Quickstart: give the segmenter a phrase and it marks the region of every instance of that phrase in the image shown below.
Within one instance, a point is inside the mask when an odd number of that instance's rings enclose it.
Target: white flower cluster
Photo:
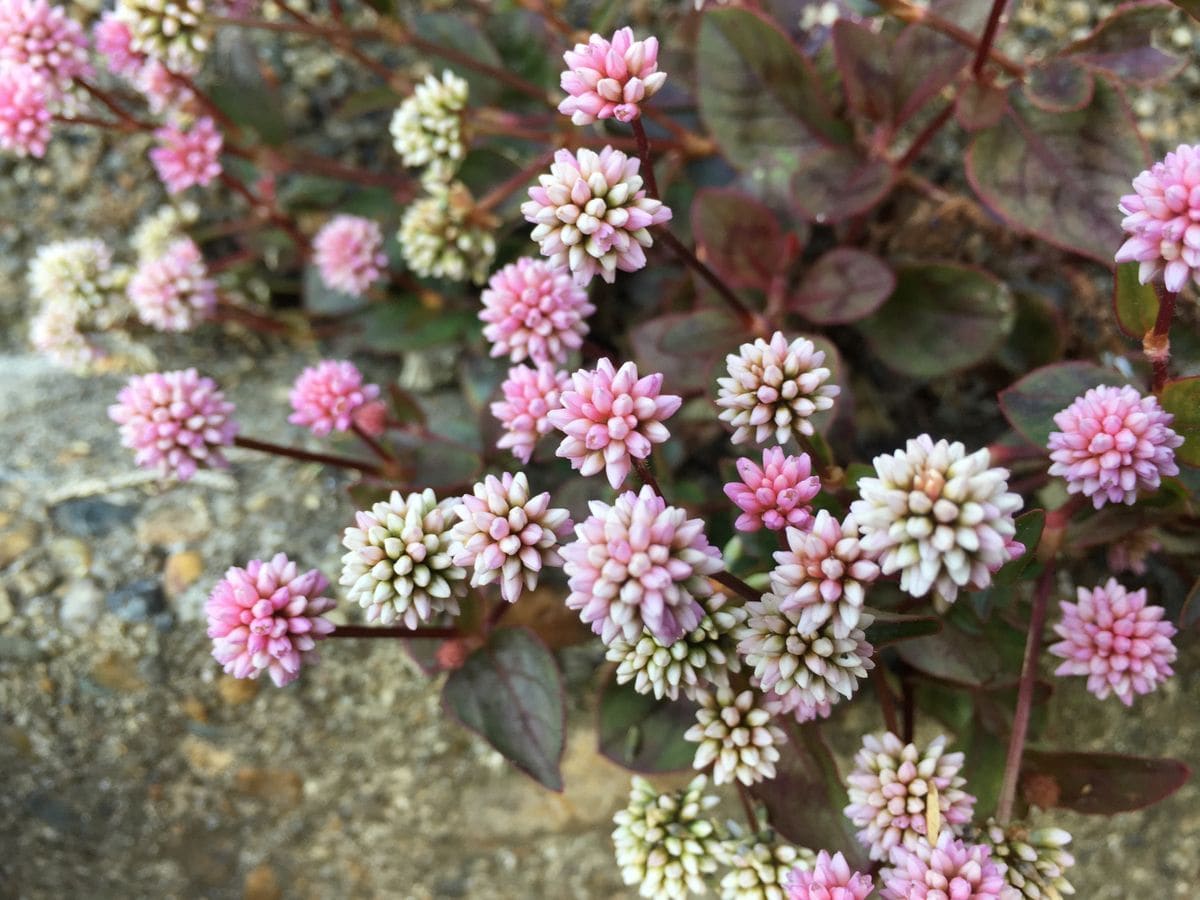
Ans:
[[[463,114],[468,98],[468,83],[447,69],[440,78],[430,74],[399,107],[391,120],[390,129],[395,148],[406,167],[423,167],[422,183],[429,187],[447,184],[454,176],[467,153],[462,133]]]

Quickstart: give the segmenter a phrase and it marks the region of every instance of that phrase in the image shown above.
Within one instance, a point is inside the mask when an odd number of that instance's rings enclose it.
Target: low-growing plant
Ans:
[[[431,421],[410,391],[368,383],[353,362],[325,359],[296,378],[288,421],[331,443],[320,451],[249,437],[219,386],[194,369],[134,375],[109,411],[138,464],[183,481],[237,447],[345,469],[358,511],[344,533],[340,593],[366,623],[334,626],[331,581],[282,554],[229,569],[206,604],[214,655],[232,677],[296,681],[328,638],[398,638],[441,680],[445,709],[547,789],[562,789],[565,694],[554,651],[597,636],[607,654],[599,706],[599,752],[640,774],[698,769],[687,788],[662,792],[638,776],[614,830],[617,865],[643,897],[676,898],[716,887],[724,897],[1055,898],[1072,893],[1067,832],[1022,824],[1030,806],[1109,815],[1158,802],[1189,777],[1182,762],[1045,746],[1038,714],[1054,685],[1041,675],[1047,658],[1104,702],[1131,705],[1173,675],[1177,639],[1199,622],[1200,366],[1193,284],[1200,284],[1200,146],[1183,145],[1152,165],[1126,96],[1168,82],[1184,65],[1154,35],[1181,13],[1164,0],[1125,2],[1077,41],[1016,56],[1004,52],[1005,0],[853,0],[843,5],[768,0],[669,6],[626,28],[620,5],[520,0],[429,13],[385,0],[311,8],[295,0],[119,0],[91,31],[45,0],[0,0],[0,148],[38,158],[61,130],[92,127],[154,138],[148,159],[172,199],[132,235],[129,257],[90,237],[43,246],[29,265],[33,344],[69,367],[121,366],[121,347],[142,330],[239,327],[352,341],[374,355],[458,346],[457,376],[475,420]],[[297,123],[282,116],[279,40],[320,42],[372,83]],[[307,149],[327,118],[376,120],[394,108],[389,136],[332,157]],[[843,773],[821,733],[852,705],[876,705],[881,722]],[[747,822],[719,822],[709,784],[738,794]],[[917,726],[950,731],[962,750],[914,739]],[[1076,311],[1111,280],[1111,309]]]

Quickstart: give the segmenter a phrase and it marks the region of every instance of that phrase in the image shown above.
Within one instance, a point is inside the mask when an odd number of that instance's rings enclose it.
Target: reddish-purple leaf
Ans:
[[[1151,284],[1143,285],[1138,282],[1139,263],[1134,262],[1121,264],[1116,267],[1114,279],[1113,306],[1118,323],[1124,333],[1130,337],[1140,341],[1155,325],[1159,308],[1157,293]]]
[[[1117,89],[1097,78],[1091,102],[1082,110],[1066,114],[1048,113],[1033,106],[1018,87],[1010,91],[1010,106],[997,126],[976,133],[967,154],[967,175],[976,193],[998,216],[1054,245],[1082,254],[1111,267],[1113,255],[1123,240],[1115,199],[1128,192],[1131,176],[1147,166],[1146,152],[1130,113]]]
[[[484,738],[518,769],[552,790],[561,791],[563,786],[560,764],[565,745],[564,696],[561,677],[552,655],[532,632],[523,628],[500,628],[493,632],[486,644],[470,655],[463,666],[449,676],[443,689],[443,703],[464,725]]]
[[[1037,447],[1046,447],[1051,432],[1055,429],[1053,417],[1090,388],[1103,384],[1113,384],[1123,380],[1113,372],[1091,363],[1072,361],[1049,365],[1033,371],[1000,393],[998,398],[1001,410],[1015,430]]]
[[[735,190],[720,188],[706,188],[697,192],[691,207],[691,224],[698,256],[734,287],[767,289],[777,274],[786,269],[789,263],[787,241],[780,223],[772,210],[758,201]]]
[[[901,33],[893,46],[893,107],[896,111],[893,122],[905,122],[931,98],[952,82],[971,58],[971,52],[952,39],[920,24],[912,24]]]
[[[598,746],[601,754],[626,769],[649,774],[685,770],[691,766],[697,747],[683,737],[695,720],[696,705],[684,698],[673,701],[638,693],[631,684],[619,685],[614,678],[602,689],[598,713]]]
[[[869,316],[885,302],[895,288],[896,277],[888,265],[872,254],[854,248],[838,247],[821,256],[804,275],[788,306],[810,321],[820,324],[834,324],[854,322]]]
[[[883,160],[865,158],[848,148],[827,148],[801,155],[796,163],[790,186],[791,204],[798,214],[811,222],[828,224],[846,220],[869,210],[889,193],[895,176],[892,166]]]
[[[958,92],[955,102],[955,119],[967,131],[974,132],[995,126],[1004,114],[1007,106],[1007,92],[991,84],[971,81]]]
[[[891,65],[892,42],[883,33],[874,31],[865,25],[839,18],[834,24],[832,34],[835,56],[849,107],[872,122],[893,122],[895,109],[892,90],[893,76]]]
[[[931,636],[938,634],[942,628],[942,619],[936,616],[917,616],[872,609],[870,612],[874,619],[866,632],[867,640],[877,651],[884,647],[903,642]]]
[[[748,338],[736,319],[722,309],[705,309],[697,312],[668,314],[639,324],[632,330],[630,337],[635,359],[642,372],[663,372],[666,389],[676,393],[711,389],[710,369]]]
[[[1025,795],[1040,805],[1054,805],[1085,814],[1109,815],[1141,809],[1163,800],[1181,787],[1191,775],[1187,764],[1175,759],[1128,756],[1118,754],[1027,750],[1022,761],[1021,782]]]
[[[998,651],[991,645],[965,633],[952,625],[947,624],[939,634],[896,644],[896,651],[903,660],[918,671],[937,680],[977,687],[995,683],[1004,672],[1003,661]]]
[[[1164,409],[1175,416],[1171,427],[1184,438],[1184,443],[1175,452],[1178,461],[1191,466],[1200,466],[1200,375],[1168,381],[1161,392],[1159,399]]]
[[[1200,579],[1198,579],[1191,588],[1184,602],[1180,615],[1179,621],[1181,629],[1188,629],[1200,625]]]
[[[1044,111],[1054,113],[1064,113],[1082,110],[1090,103],[1094,92],[1094,77],[1081,63],[1070,58],[1058,57],[1033,68],[1024,86],[1025,95],[1033,105]]]
[[[1168,24],[1172,6],[1168,0],[1135,0],[1120,6],[1089,35],[1065,48],[1063,55],[1071,55],[1089,66],[1141,87],[1147,87],[1167,82],[1181,71],[1186,64],[1185,60],[1153,46],[1153,34],[1156,28]]]

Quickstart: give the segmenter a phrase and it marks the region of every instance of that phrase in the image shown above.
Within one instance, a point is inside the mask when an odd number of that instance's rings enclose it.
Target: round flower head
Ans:
[[[339,583],[348,588],[347,598],[365,608],[367,621],[389,625],[398,620],[412,629],[440,614],[459,614],[458,599],[465,594],[465,570],[455,564],[449,551],[452,516],[446,503],[439,504],[433,491],[427,488],[423,493],[401,494],[394,490],[388,501],[374,504],[371,510],[355,512],[355,525],[345,530],[342,543],[349,551],[342,557],[343,569]]]
[[[1121,197],[1119,208],[1125,215],[1121,226],[1129,237],[1116,253],[1117,263],[1139,262],[1139,280],[1143,285],[1161,276],[1165,289],[1174,293],[1182,291],[1189,279],[1200,285],[1200,146],[1182,145],[1133,180],[1134,193]]]
[[[332,290],[355,296],[361,296],[383,276],[388,264],[387,256],[382,252],[383,238],[379,225],[366,218],[350,215],[338,215],[326,223],[315,235],[312,242],[313,258],[325,286]]]
[[[802,632],[812,632],[829,623],[833,636],[843,638],[858,625],[865,599],[865,588],[879,576],[879,566],[864,555],[853,515],[840,523],[825,510],[820,510],[809,532],[789,527],[786,535],[789,549],[773,554],[777,565],[770,575],[772,591],[781,597],[780,610],[784,613],[798,613],[796,628]]]
[[[549,363],[540,363],[536,369],[521,365],[511,368],[501,388],[504,399],[491,404],[490,409],[505,431],[496,444],[499,449],[510,449],[515,457],[523,463],[528,463],[538,439],[554,430],[549,418],[549,412],[559,406],[561,393],[570,385],[570,376],[565,372],[559,372]]]
[[[313,434],[322,437],[333,431],[345,432],[355,425],[365,408],[373,403],[380,394],[380,388],[374,384],[364,384],[362,373],[349,361],[323,360],[316,365],[303,370],[291,389],[289,397],[293,412],[288,419],[290,423],[309,428]]]
[[[162,205],[139,222],[130,239],[130,243],[138,257],[140,263],[163,256],[171,245],[181,238],[187,237],[186,228],[199,220],[200,208],[193,202]]]
[[[872,646],[866,641],[864,630],[873,620],[866,614],[860,615],[858,625],[842,637],[835,637],[831,621],[809,632],[798,629],[799,611],[783,612],[781,598],[767,592],[760,601],[751,601],[744,605],[749,618],[739,632],[738,651],[753,670],[752,682],[767,695],[786,699],[785,706],[791,712],[803,706],[812,708],[850,698],[870,669],[874,668]]]
[[[574,284],[567,270],[553,267],[540,260],[524,257],[494,273],[481,296],[483,307],[478,317],[485,323],[484,336],[492,344],[491,355],[498,357],[507,354],[513,362],[519,363],[527,359],[534,363],[548,362],[560,365],[565,363],[570,352],[579,348],[588,329],[586,317],[596,310],[589,302],[586,291]]]
[[[560,75],[561,88],[570,95],[559,104],[558,111],[570,116],[575,125],[588,125],[599,119],[615,118],[622,122],[630,122],[640,116],[639,104],[658,92],[668,75],[657,70],[658,42],[655,37],[635,42],[632,30],[628,27],[618,30],[610,41],[596,34],[591,35],[587,44],[576,44],[575,49],[564,53],[564,60],[569,68]]]
[[[762,466],[747,458],[739,458],[735,464],[742,481],[729,483],[724,486],[725,494],[743,511],[734,524],[739,531],[754,532],[763,527],[777,531],[789,526],[806,531],[811,526],[812,518],[809,504],[821,490],[820,479],[811,473],[811,460],[807,454],[785,457],[782,447],[772,447],[764,451]]]
[[[811,851],[793,846],[778,840],[769,829],[756,835],[743,835],[739,833],[724,844],[723,853],[728,871],[719,884],[721,900],[786,900],[785,883],[796,865],[811,866],[814,858]]]
[[[102,240],[91,238],[78,238],[41,245],[29,263],[27,278],[31,298],[43,304],[61,304],[71,309],[76,325],[84,329],[106,329],[120,322],[128,313],[128,305],[122,293],[129,274],[127,268],[113,265],[111,250]]]
[[[490,229],[473,220],[474,201],[466,187],[457,181],[447,186],[430,187],[429,195],[412,203],[402,218],[398,238],[405,261],[411,270],[419,276],[483,284],[495,253],[495,241]]]
[[[515,475],[503,473],[500,478],[490,475],[473,486],[473,495],[464,495],[453,511],[458,520],[451,533],[450,551],[454,564],[472,570],[471,586],[482,586],[499,580],[502,598],[510,603],[516,602],[524,589],[534,590],[543,566],[562,566],[558,543],[571,534],[571,524],[567,510],[550,507],[550,494],[545,492],[531,497],[527,476],[521,472]]]
[[[1177,629],[1165,618],[1165,609],[1148,604],[1145,589],[1129,592],[1112,577],[1107,583],[1091,590],[1078,588],[1076,603],[1061,602],[1062,620],[1054,629],[1061,639],[1049,648],[1052,654],[1065,660],[1054,672],[1060,676],[1087,676],[1087,689],[1101,700],[1113,693],[1128,707],[1136,695],[1149,693],[1174,673],[1171,664],[1178,654],[1171,640]]]
[[[639,896],[653,900],[684,900],[694,894],[703,894],[706,889],[704,877],[717,871],[720,846],[715,823],[705,814],[720,802],[718,797],[704,794],[708,779],[700,774],[682,790],[660,794],[643,778],[634,776],[628,805],[614,815],[615,828],[613,835],[617,861],[624,883],[638,888]]]
[[[75,78],[89,73],[87,37],[82,26],[69,17],[64,7],[51,5],[45,0],[0,0],[0,69],[27,68],[41,76],[48,88],[56,92],[67,91]]]
[[[797,338],[789,343],[781,332],[775,332],[769,342],[761,338],[741,346],[738,353],[726,356],[728,377],[719,378],[717,403],[722,409],[720,418],[736,428],[731,442],[738,444],[752,440],[760,445],[772,439],[783,445],[792,434],[810,436],[815,432],[810,418],[814,413],[830,409],[841,388],[827,383],[832,374],[824,365],[826,355],[805,338]]]
[[[282,687],[297,678],[302,664],[315,664],[318,660],[315,642],[334,631],[334,624],[321,615],[335,606],[335,601],[322,595],[330,584],[316,569],[299,574],[297,565],[281,552],[268,562],[253,559],[244,568],[232,566],[214,588],[207,602],[208,634],[214,640],[213,655],[224,667],[225,672],[237,678],[256,678],[266,671],[277,686]]]
[[[791,873],[786,885],[788,891],[787,900],[866,900],[875,886],[869,874],[852,871],[842,853],[838,852],[832,857],[823,849],[817,855],[815,863],[810,870],[798,866]]]
[[[113,11],[105,11],[93,27],[93,36],[95,48],[98,54],[104,58],[108,68],[113,74],[129,77],[134,75],[147,59],[145,55],[133,49],[133,35],[128,23],[118,18]]]
[[[232,417],[234,408],[210,378],[199,376],[195,369],[134,376],[118,394],[117,403],[108,408],[109,417],[120,426],[122,444],[134,450],[137,465],[186,481],[201,467],[222,468],[228,465],[220,449],[232,444],[238,428]]]
[[[558,150],[549,173],[539,176],[539,185],[529,189],[530,199],[520,207],[525,219],[535,225],[531,235],[554,268],[568,267],[577,283],[586,285],[595,275],[612,284],[617,270],[633,273],[646,265],[644,250],[654,243],[648,228],[671,220],[672,212],[658,200],[647,197],[639,171],[640,161],[608,146],[599,153],[583,148],[575,154],[566,149]]]
[[[61,367],[82,372],[94,361],[101,356],[100,350],[89,342],[88,338],[78,330],[78,317],[76,309],[68,302],[52,300],[42,304],[30,320],[29,339],[34,348]]]
[[[199,112],[196,96],[187,83],[180,81],[173,71],[157,59],[149,58],[135,72],[131,79],[133,86],[144,98],[152,113],[166,117],[171,121],[188,121]]]
[[[879,562],[883,575],[901,573],[900,588],[916,598],[934,592],[935,607],[944,610],[955,601],[959,589],[982,590],[990,585],[992,573],[1025,550],[1015,539],[1014,515],[1024,503],[1020,496],[1007,490],[1008,470],[990,467],[990,454],[985,448],[967,456],[963,443],[935,442],[926,434],[908,441],[906,449],[874,458],[877,477],[861,478],[858,483],[861,499],[851,504],[851,513],[860,528],[862,550]]]
[[[20,157],[42,158],[51,136],[52,113],[49,106],[51,99],[43,76],[33,69],[25,66],[11,66],[7,68],[0,67],[0,149]]]
[[[740,671],[740,661],[737,655],[733,634],[746,615],[740,607],[732,606],[725,609],[726,597],[718,592],[703,604],[706,613],[697,627],[676,641],[666,644],[646,629],[634,643],[619,635],[608,646],[607,659],[619,664],[616,673],[617,683],[623,684],[633,681],[636,692],[676,700],[681,689],[686,696],[694,698],[699,689],[707,687],[728,687],[728,674]]]
[[[222,173],[220,158],[224,140],[212,119],[207,116],[196,120],[186,132],[175,125],[167,125],[154,131],[158,145],[150,150],[150,160],[169,194],[179,193],[193,186],[205,186]]]
[[[803,692],[794,690],[786,694],[766,693],[763,698],[763,705],[772,715],[778,718],[790,716],[799,724],[827,718],[832,714],[832,704],[828,702],[813,702],[805,697]],[[757,686],[757,679],[751,678],[751,683]]]
[[[746,786],[775,776],[775,764],[780,758],[778,747],[787,741],[783,731],[771,723],[771,715],[762,705],[755,691],[746,690],[737,695],[730,688],[719,688],[714,691],[698,691],[699,708],[696,715],[697,722],[683,736],[698,745],[693,765],[696,770],[705,770],[711,765],[714,783],[718,785],[736,780]]]
[[[446,69],[440,79],[430,74],[399,107],[392,118],[390,128],[396,150],[406,167],[425,167],[422,177],[423,182],[431,184],[450,182],[467,153],[462,134],[462,120],[468,97],[468,82]]]
[[[181,238],[173,243],[162,257],[141,263],[128,283],[127,295],[139,318],[143,323],[161,331],[180,332],[191,330],[212,313],[217,304],[217,284],[209,277],[200,249],[191,238]]]
[[[1071,842],[1071,834],[1059,828],[1041,828],[1032,830],[1021,824],[1001,826],[993,819],[989,818],[982,827],[968,826],[962,829],[964,842],[988,846],[992,859],[1001,867],[1006,883],[1018,891],[1018,896],[1033,900],[1062,900],[1066,896],[1075,894],[1075,888],[1065,876],[1065,871],[1074,865],[1074,857],[1065,849]]]
[[[707,542],[701,519],[687,519],[685,510],[667,505],[648,485],[637,495],[631,491],[621,494],[611,506],[600,501],[590,501],[591,516],[575,528],[577,538],[562,549],[571,592],[566,601],[569,608],[580,610],[582,619],[609,645],[620,634],[628,641],[639,640],[644,628],[668,646],[699,626],[706,612],[700,602],[714,593],[706,577],[723,569],[719,552]]]
[[[883,883],[882,900],[1016,900],[1019,896],[1004,880],[1001,866],[991,859],[989,848],[983,845],[968,845],[954,837],[951,831],[943,830],[934,848],[922,841],[923,846],[915,850],[898,847],[892,859],[892,867],[883,869],[881,876]]]
[[[975,798],[961,790],[966,781],[959,775],[963,762],[962,753],[944,753],[946,738],[938,735],[922,753],[915,744],[905,744],[894,734],[886,732],[881,735],[865,735],[862,747],[855,757],[855,767],[847,779],[849,804],[844,812],[855,826],[862,829],[857,836],[873,860],[888,860],[894,849],[902,847],[911,850],[918,848],[927,832],[926,809],[931,789],[936,788],[940,814],[946,826],[959,826],[970,821]]]
[[[682,402],[680,396],[660,394],[663,378],[660,373],[640,377],[635,363],[626,362],[616,371],[608,358],[600,359],[595,370],[579,370],[571,376],[571,384],[560,394],[559,407],[548,412],[549,421],[566,435],[555,454],[566,459],[586,477],[604,470],[613,489],[624,483],[634,460],[644,460],[649,456],[653,445],[665,442],[670,435],[663,422],[678,410]]]
[[[1050,474],[1066,478],[1068,492],[1089,497],[1097,510],[1108,502],[1133,504],[1139,492],[1158,490],[1162,476],[1176,476],[1179,471],[1174,459],[1174,450],[1184,441],[1172,428],[1173,415],[1164,411],[1154,396],[1143,397],[1132,387],[1127,385],[1119,388],[1107,386],[1092,388],[1055,416],[1054,420],[1060,431],[1051,432],[1048,446],[1051,452]]]
[[[206,7],[205,0],[116,0],[115,16],[129,27],[132,37],[132,48],[178,72],[193,73],[198,69],[210,45],[210,29],[205,21]]]

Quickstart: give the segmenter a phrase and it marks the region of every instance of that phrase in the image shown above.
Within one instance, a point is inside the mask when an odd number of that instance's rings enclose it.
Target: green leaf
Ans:
[[[969,735],[963,747],[965,755],[964,775],[968,780],[972,794],[976,797],[976,814],[981,819],[995,811],[1001,789],[1007,754],[1007,741],[987,730],[977,716],[972,719]]]
[[[1055,246],[1085,255],[1107,266],[1124,238],[1114,200],[1128,191],[1130,177],[1147,166],[1146,152],[1130,113],[1118,91],[1102,79],[1098,79],[1091,102],[1079,111],[1063,114],[1046,112],[1033,106],[1017,86],[1010,93],[1010,106],[997,126],[976,133],[967,153],[967,175],[974,189],[986,205],[1013,226],[1033,234]]]
[[[1014,539],[1025,546],[1025,552],[1000,568],[993,577],[993,583],[998,586],[1004,586],[1014,584],[1022,579],[1035,561],[1037,549],[1045,523],[1045,510],[1035,509],[1024,513],[1015,520],[1016,534]]]
[[[675,392],[712,389],[711,371],[726,353],[734,352],[747,337],[736,320],[722,309],[707,309],[696,312],[668,314],[640,323],[629,334],[635,360],[646,372],[656,371],[664,373],[665,389]]]
[[[615,677],[602,688],[598,714],[598,746],[601,754],[624,768],[641,773],[658,773],[684,770],[690,768],[695,752],[695,745],[685,739],[683,735],[694,722],[696,705],[683,698],[673,701],[638,693],[631,684],[617,685]]]
[[[461,668],[450,674],[443,689],[443,703],[464,725],[484,738],[518,769],[552,790],[561,791],[563,786],[560,764],[565,745],[565,713],[562,680],[552,655],[531,631],[521,628],[500,628],[493,632],[485,645],[471,654]]]
[[[697,255],[733,287],[767,290],[777,274],[788,267],[787,243],[782,227],[772,210],[753,198],[734,190],[708,188],[698,191],[691,206],[691,228],[697,247]]]
[[[1126,335],[1140,341],[1155,325],[1160,304],[1153,284],[1141,285],[1138,280],[1139,263],[1134,262],[1117,265],[1114,278],[1113,304],[1118,323]]]
[[[305,311],[325,315],[336,315],[356,310],[365,306],[368,302],[366,298],[345,293],[331,289],[325,284],[317,267],[312,265],[307,265],[304,270],[302,286],[302,297]]]
[[[936,679],[962,685],[978,687],[994,683],[1004,671],[1004,664],[1000,653],[990,644],[947,623],[940,634],[899,643],[895,651],[914,669]]]
[[[1159,399],[1164,409],[1176,416],[1171,428],[1184,438],[1184,443],[1175,451],[1178,461],[1193,466],[1200,466],[1200,375],[1166,382]]]
[[[1063,55],[1070,55],[1095,69],[1140,87],[1149,87],[1167,82],[1180,72],[1186,64],[1186,60],[1154,47],[1153,40],[1155,30],[1170,25],[1171,3],[1166,0],[1139,0],[1121,5],[1088,35],[1064,49]]]
[[[1113,372],[1092,363],[1072,361],[1049,365],[1033,371],[1000,393],[998,399],[1001,410],[1015,430],[1037,447],[1046,447],[1051,432],[1056,429],[1052,418],[1090,388],[1101,385],[1123,383],[1124,379]]]
[[[1065,325],[1061,314],[1052,300],[1039,290],[1014,288],[1014,297],[1016,304],[1016,315],[1013,327],[1004,346],[998,355],[1001,362],[1016,373],[1024,373],[1041,366],[1047,365],[1059,359],[1063,353],[1065,342]]]
[[[1004,115],[1007,107],[1007,93],[993,84],[971,81],[958,91],[955,100],[955,118],[966,131],[973,132],[994,127]]]
[[[357,319],[362,327],[361,337],[365,346],[377,352],[393,353],[414,351],[457,341],[477,325],[475,317],[461,309],[452,311],[429,309],[410,297],[402,300],[369,305]]]
[[[877,650],[894,644],[938,634],[942,629],[942,620],[935,616],[916,616],[871,609],[870,613],[875,619],[866,631],[866,639]]]
[[[727,160],[759,181],[764,191],[786,190],[798,160],[824,146],[849,144],[852,136],[847,126],[833,116],[818,75],[789,39],[771,20],[743,8],[710,9],[702,18],[695,56],[704,63],[698,67],[698,100],[701,117]]]
[[[277,89],[264,80],[255,49],[247,41],[232,41],[222,58],[224,63],[221,74],[208,88],[210,100],[234,123],[254,134],[264,143],[271,146],[279,146],[289,138],[290,129],[283,112],[284,105]]]
[[[1094,92],[1094,78],[1082,64],[1069,58],[1054,58],[1033,68],[1024,86],[1025,95],[1032,104],[1042,110],[1053,113],[1063,113],[1080,111],[1090,103]]]
[[[873,351],[889,367],[911,377],[928,379],[963,369],[988,359],[1002,344],[1013,323],[1014,307],[1011,295],[1004,284],[986,272],[954,263],[931,263],[906,266],[899,270],[896,288],[892,296],[879,312],[859,324]]]
[[[862,24],[841,17],[833,25],[832,38],[836,62],[842,81],[847,103],[851,109],[872,122],[894,122],[895,105],[892,91],[893,75],[890,59],[893,42],[882,32],[878,32]]]
[[[887,196],[896,176],[891,165],[883,160],[866,158],[857,151],[845,148],[823,148],[803,155],[799,160],[791,180],[791,206],[801,216],[812,223],[827,224],[843,221],[868,211]]]
[[[1109,815],[1141,809],[1165,799],[1181,787],[1190,776],[1190,768],[1180,760],[1101,753],[1043,751],[1028,749],[1022,759],[1021,782],[1025,795],[1040,806],[1054,805],[1085,814]]]
[[[858,321],[872,314],[892,293],[896,285],[896,276],[885,262],[872,254],[854,248],[838,247],[821,256],[804,275],[789,304],[790,308],[812,322],[820,324],[840,324]]]

